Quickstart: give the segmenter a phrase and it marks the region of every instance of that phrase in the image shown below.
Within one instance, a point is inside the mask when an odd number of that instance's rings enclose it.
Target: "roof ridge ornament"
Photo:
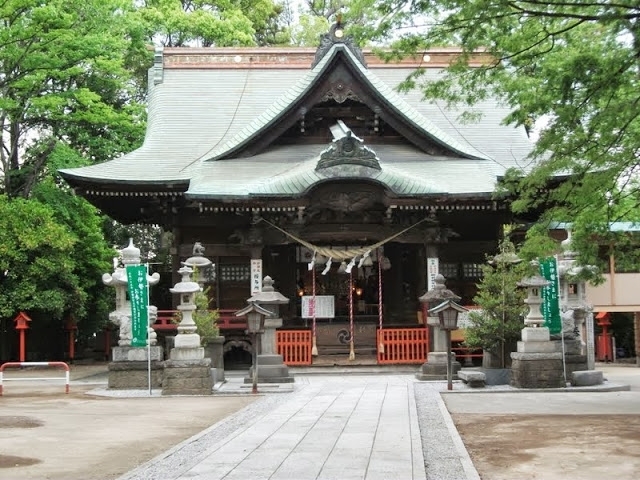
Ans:
[[[320,43],[316,51],[314,60],[311,66],[312,70],[316,66],[335,44],[342,44],[350,50],[351,52],[364,67],[367,68],[367,64],[363,53],[359,46],[355,42],[352,36],[345,36],[341,13],[336,16],[336,21],[330,28],[329,32],[322,35],[321,34]]]
[[[334,139],[329,147],[322,151],[315,170],[317,171],[331,167],[344,165],[348,164],[369,167],[377,170],[382,170],[377,155],[372,149],[365,146],[363,140],[356,136],[346,125],[343,121],[339,120],[337,125],[331,127],[331,129]]]

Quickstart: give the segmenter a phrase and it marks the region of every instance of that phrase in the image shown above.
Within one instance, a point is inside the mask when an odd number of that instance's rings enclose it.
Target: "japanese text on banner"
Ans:
[[[551,284],[541,289],[542,297],[541,312],[545,320],[545,325],[549,330],[550,334],[559,334],[562,330],[562,324],[560,315],[559,294],[559,280],[557,266],[557,262],[554,256],[540,260],[540,274]]]
[[[143,347],[147,345],[148,327],[148,292],[147,269],[147,265],[129,265],[126,267],[128,286],[128,290],[131,306],[131,323],[132,335],[131,346],[136,347]]]

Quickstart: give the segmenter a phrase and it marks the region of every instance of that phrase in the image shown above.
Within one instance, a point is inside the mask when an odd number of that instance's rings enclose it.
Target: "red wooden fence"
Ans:
[[[219,317],[217,324],[220,330],[235,329],[247,329],[247,322],[245,317],[236,317],[233,313],[237,310],[227,309],[218,309]],[[180,311],[176,310],[158,310],[158,317],[156,322],[152,326],[156,331],[163,330],[176,330],[178,325],[174,320],[175,316]]]
[[[283,356],[283,361],[287,366],[312,365],[312,335],[310,330],[278,330],[276,333],[277,350],[279,354]]]
[[[377,333],[377,346],[378,344],[377,360],[378,364],[420,364],[425,362],[427,357],[429,341],[429,337],[428,330],[424,328],[412,328],[408,329],[391,328],[387,329],[379,329]],[[379,348],[382,343],[383,351]]]

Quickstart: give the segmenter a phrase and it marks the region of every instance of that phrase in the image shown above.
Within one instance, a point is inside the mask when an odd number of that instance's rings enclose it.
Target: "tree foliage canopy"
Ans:
[[[518,196],[512,207],[518,213],[547,209],[542,221],[572,221],[576,227],[574,241],[585,244],[594,230],[608,231],[607,223],[621,219],[637,219],[640,193],[637,177],[640,154],[640,7],[637,2],[514,0],[360,0],[360,8],[378,11],[381,17],[371,26],[356,25],[353,31],[363,38],[378,40],[393,38],[396,55],[419,54],[429,47],[460,46],[463,52],[441,78],[429,83],[422,81],[420,69],[405,83],[404,88],[421,87],[427,99],[438,98],[457,104],[470,106],[490,95],[496,96],[512,109],[505,122],[532,130],[536,125],[541,127],[533,158],[537,164],[524,164],[516,171],[510,172],[510,193]],[[470,65],[471,54],[481,49],[495,59],[481,66]],[[549,178],[567,176],[566,181],[550,183]]]
[[[60,142],[67,145],[89,161],[102,161],[138,146],[144,131],[144,109],[132,99],[131,76],[125,68],[125,58],[131,47],[126,16],[129,6],[126,0],[7,0],[0,5],[0,123],[0,172],[4,192],[11,196],[28,198],[36,182],[48,172],[47,161]]]

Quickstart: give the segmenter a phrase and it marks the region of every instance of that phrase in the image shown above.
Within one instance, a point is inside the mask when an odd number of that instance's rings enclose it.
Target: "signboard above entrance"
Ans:
[[[315,319],[330,318],[335,318],[335,307],[334,296],[315,296]],[[306,319],[314,318],[313,310],[314,298],[313,296],[302,296],[302,318],[308,318]]]

